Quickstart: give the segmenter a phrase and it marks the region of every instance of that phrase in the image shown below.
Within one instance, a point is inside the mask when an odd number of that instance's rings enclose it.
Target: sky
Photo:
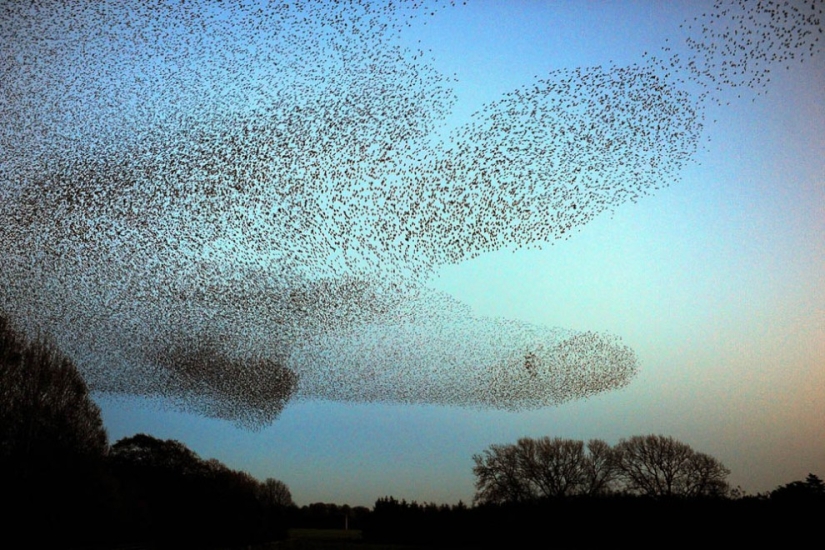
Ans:
[[[299,506],[320,501],[370,506],[382,496],[441,503],[473,501],[472,457],[492,444],[513,443],[520,437],[600,438],[614,445],[622,438],[646,434],[667,434],[721,460],[731,471],[730,483],[754,494],[812,474],[825,475],[825,135],[825,54],[771,65],[771,81],[755,92],[723,89],[702,102],[704,117],[697,150],[654,191],[601,212],[566,235],[535,248],[505,247],[454,263],[438,264],[423,284],[469,306],[477,318],[515,320],[532,325],[615,335],[638,356],[638,373],[623,387],[556,405],[513,411],[482,405],[344,401],[305,396],[289,401],[275,420],[251,428],[229,420],[179,410],[165,397],[95,392],[111,442],[138,433],[179,440],[203,457],[216,459],[261,479],[274,477],[286,482]],[[554,71],[596,66],[623,67],[641,64],[667,46],[684,53],[685,22],[714,10],[711,2],[478,2],[441,8],[401,29],[401,44],[424,51],[439,74],[449,75],[456,100],[436,134],[446,136],[484,106]]]

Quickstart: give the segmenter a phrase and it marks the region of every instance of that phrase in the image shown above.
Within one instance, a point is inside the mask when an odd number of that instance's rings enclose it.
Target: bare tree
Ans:
[[[598,439],[593,439],[588,442],[587,447],[588,455],[585,464],[585,470],[584,474],[586,487],[585,492],[592,496],[610,492],[619,472],[616,452],[609,444],[602,440]]]
[[[608,444],[600,440],[591,440],[585,448],[584,442],[570,439],[542,437],[537,439],[521,437],[515,445],[493,445],[481,455],[474,455],[477,492],[475,498],[476,502],[513,502],[548,497],[563,497],[582,494],[598,494],[607,491],[616,476],[617,468],[615,454]]]
[[[725,495],[729,488],[726,479],[730,472],[720,461],[706,454],[696,452],[687,445],[672,438],[658,435],[648,435],[622,440],[614,448],[602,440],[592,439],[585,445],[582,441],[558,438],[522,438],[514,445],[493,445],[482,454],[473,456],[476,481],[475,503],[499,503],[583,495],[597,496],[620,488],[641,495],[694,497]]]
[[[271,478],[267,478],[260,486],[259,493],[259,497],[265,506],[281,508],[291,507],[295,505],[292,499],[291,493],[287,485],[283,482],[277,479]]]
[[[518,502],[534,498],[535,494],[523,474],[523,464],[520,464],[518,448],[513,445],[492,445],[480,455],[473,455],[474,465],[473,472],[476,477],[476,493],[474,501],[478,503],[491,503]]]
[[[688,482],[685,488],[686,496],[723,496],[727,494],[730,488],[726,480],[730,472],[723,464],[713,457],[702,453],[695,453],[692,458],[689,464],[689,469]]]
[[[581,493],[585,484],[586,459],[583,441],[568,439],[543,437],[536,440],[525,438],[519,440],[518,446],[521,450],[525,460],[529,465],[525,470],[526,477],[537,489],[539,496],[546,497],[562,497]]]
[[[724,494],[728,487],[726,480],[729,470],[716,459],[702,453],[697,453],[689,446],[670,437],[658,435],[635,436],[620,442],[616,447],[618,463],[622,478],[628,489],[634,492],[651,496],[707,496]]]

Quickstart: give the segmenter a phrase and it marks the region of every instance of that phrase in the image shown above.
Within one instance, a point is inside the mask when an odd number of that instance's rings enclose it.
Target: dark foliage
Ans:
[[[707,491],[701,483],[689,492],[675,489],[685,485],[678,463],[689,472],[692,461],[697,455],[707,471],[728,473],[721,465],[712,460],[709,467],[705,456],[670,438],[646,436],[630,440],[647,443],[651,458],[651,475],[672,471],[670,492],[642,491],[620,487],[616,490],[588,492],[572,491],[563,496],[545,496],[499,501],[481,500],[470,509],[461,503],[454,506],[423,504],[387,497],[378,499],[363,528],[364,538],[371,542],[389,544],[409,544],[421,548],[524,548],[547,544],[561,548],[590,548],[621,545],[636,548],[658,548],[671,545],[676,534],[680,547],[764,546],[767,540],[785,547],[810,546],[809,526],[817,525],[825,512],[825,483],[812,473],[804,480],[785,484],[768,494],[743,497],[741,491]],[[547,440],[547,448],[556,459],[544,464],[578,464],[583,447],[570,440]],[[495,446],[476,461],[476,467],[494,465],[508,449],[524,463],[524,450],[533,448],[523,438],[519,445]],[[619,469],[619,453],[627,440],[623,440],[611,457]],[[596,444],[596,456],[607,456],[604,448]],[[535,480],[528,479],[524,482],[529,487]],[[694,472],[690,479],[703,478]],[[514,459],[512,465],[519,467],[519,460]]]
[[[781,486],[770,493],[771,500],[779,503],[825,504],[825,483],[816,475],[809,473],[805,481],[795,481]]]
[[[132,541],[149,542],[159,545],[178,546],[182,544],[203,547],[213,547],[255,543],[284,538],[286,534],[286,509],[262,497],[264,485],[246,473],[230,469],[217,460],[203,460],[179,441],[162,440],[143,434],[120,440],[111,447],[110,462],[113,473],[120,482],[129,520],[126,538]]]
[[[97,405],[90,398],[86,384],[72,362],[45,341],[28,342],[14,331],[5,317],[0,316],[0,483],[2,487],[0,494],[9,528],[5,532],[6,536],[18,534],[31,542],[42,542],[56,536],[64,543],[99,540],[106,537],[113,520],[114,500],[113,480],[107,474],[104,463],[108,447],[107,437]],[[37,518],[37,529],[29,532],[30,518]]]
[[[403,500],[399,501],[392,497],[385,497],[377,500],[372,513],[366,522],[363,530],[365,538],[372,542],[389,542],[420,545],[441,544],[449,546],[481,542],[482,539],[473,534],[474,529],[480,526],[474,522],[475,515],[462,503],[452,506],[428,503],[420,504]]]
[[[291,527],[315,529],[362,529],[371,513],[368,508],[361,506],[338,505],[333,503],[325,503],[317,502],[294,509],[290,522]]]
[[[264,506],[270,508],[290,508],[295,506],[291,493],[287,485],[282,481],[272,478],[267,478],[260,486],[258,490],[258,497]]]
[[[363,532],[364,538],[373,543],[417,545],[422,548],[530,548],[546,546],[556,548],[588,548],[626,546],[634,548],[660,548],[670,546],[678,539],[679,547],[761,547],[767,542],[779,543],[780,548],[810,546],[808,530],[801,527],[815,525],[825,511],[823,504],[787,507],[767,497],[721,498],[658,498],[628,493],[596,496],[580,495],[501,504],[488,503],[472,507],[423,505],[387,497],[378,500]]]
[[[67,459],[86,459],[103,457],[107,451],[107,437],[97,405],[90,398],[86,384],[72,362],[61,355],[46,342],[27,343],[15,334],[4,317],[0,317],[0,451],[6,466],[16,468],[14,475],[27,480],[32,469],[60,469]]]
[[[243,472],[232,470],[216,460],[203,460],[180,442],[160,440],[143,434],[121,440],[109,448],[99,409],[89,396],[87,386],[73,363],[45,341],[28,342],[14,331],[5,317],[0,316],[0,501],[7,512],[2,517],[3,535],[36,547],[58,544],[65,547],[134,542],[165,546],[225,547],[280,539],[286,536],[287,512],[292,503],[288,487],[274,478],[262,483]]]
[[[462,505],[452,506],[422,505],[388,497],[378,500],[364,535],[367,540],[374,542],[421,545],[428,547],[473,548],[508,548],[535,547],[537,541],[547,541],[550,532],[553,544],[564,548],[595,547],[604,544],[614,544],[630,530],[644,531],[644,536],[656,540],[655,533],[676,527],[675,512],[686,518],[690,506],[682,502],[672,502],[663,507],[647,498],[614,495],[609,497],[594,497],[580,496],[496,504],[490,503],[468,508]],[[594,524],[598,528],[586,529],[579,528],[584,517],[589,525]],[[643,540],[635,546],[645,547]]]

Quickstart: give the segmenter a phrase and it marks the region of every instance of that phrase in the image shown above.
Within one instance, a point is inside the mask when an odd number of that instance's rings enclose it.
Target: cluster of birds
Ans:
[[[681,83],[691,82],[704,89],[699,98],[721,104],[726,98],[728,103],[734,92],[739,99],[744,95],[761,95],[767,91],[772,72],[790,69],[792,63],[800,63],[821,53],[823,38],[823,6],[821,0],[786,1],[744,1],[716,0],[712,10],[685,22],[682,27],[688,33],[684,41],[691,55],[684,57],[673,53],[670,47],[662,48],[661,58],[652,55],[650,62],[668,70],[675,69],[679,76],[673,76]]]
[[[514,409],[552,405],[627,385],[638,369],[635,354],[615,337],[475,316],[464,304],[426,287],[436,270],[498,249],[538,246],[566,237],[596,216],[675,182],[700,143],[706,105],[738,87],[764,92],[772,67],[820,53],[821,2],[721,1],[686,29],[689,57],[681,58],[667,47],[631,65],[558,69],[486,106],[443,141],[432,138],[454,106],[453,77],[439,73],[425,53],[402,46],[401,32],[455,3],[430,0],[376,4],[368,0],[317,2],[63,2],[36,0],[0,5],[0,255],[0,308],[28,335],[49,337],[78,364],[93,390],[162,397],[189,409],[256,427],[272,421],[291,398],[416,402]]]

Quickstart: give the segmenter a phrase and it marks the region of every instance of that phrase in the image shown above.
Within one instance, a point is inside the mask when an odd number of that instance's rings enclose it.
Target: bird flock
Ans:
[[[29,337],[49,337],[77,363],[93,391],[160,397],[180,407],[253,427],[272,422],[291,398],[439,404],[514,409],[544,407],[628,385],[638,368],[636,354],[614,336],[477,316],[464,304],[426,285],[439,269],[492,251],[541,246],[567,237],[597,216],[675,182],[700,145],[707,106],[746,92],[765,93],[773,71],[821,53],[822,3],[719,0],[710,11],[682,26],[688,55],[668,44],[632,65],[558,68],[488,104],[444,138],[434,139],[455,105],[454,77],[440,73],[426,53],[403,45],[402,36],[416,25],[462,5],[432,0],[375,3],[368,0],[317,2],[107,1],[82,3],[37,0],[0,5],[0,309]]]

